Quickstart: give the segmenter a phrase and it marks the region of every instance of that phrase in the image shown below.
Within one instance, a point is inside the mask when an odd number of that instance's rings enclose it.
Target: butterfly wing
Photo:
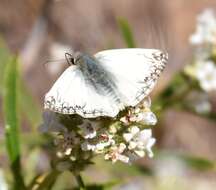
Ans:
[[[54,84],[50,90],[45,96],[45,108],[62,114],[78,114],[86,118],[92,118],[100,116],[108,116],[113,117],[117,115],[119,111],[119,106],[115,104],[109,96],[105,96],[101,95],[95,91],[95,89],[88,85],[82,73],[77,67],[73,65],[66,69],[63,73]]]
[[[168,54],[162,52],[162,51],[155,49],[148,49],[135,48],[131,49],[119,49],[107,50],[99,52],[95,54],[95,58],[99,61],[101,65],[115,77],[115,82],[119,92],[121,95],[121,100],[125,106],[134,106],[138,104],[143,98],[149,95],[156,83],[167,62],[168,58]]]
[[[115,50],[108,50],[97,53],[95,57],[107,73],[110,73],[113,78],[118,94],[122,104],[118,104],[112,97],[112,96],[100,94],[87,83],[83,74],[77,66],[71,66],[67,69],[64,72],[55,83],[49,92],[45,95],[45,107],[55,112],[58,112],[64,114],[78,114],[86,118],[92,118],[100,116],[104,116],[115,117],[125,106],[134,106],[139,103],[142,99],[150,93],[154,86],[167,61],[167,54],[162,53],[160,50],[146,49],[117,49]]]

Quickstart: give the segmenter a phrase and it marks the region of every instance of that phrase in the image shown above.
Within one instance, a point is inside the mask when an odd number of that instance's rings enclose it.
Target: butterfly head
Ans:
[[[79,63],[82,57],[83,56],[81,52],[75,52],[74,54],[66,53],[65,54],[65,58],[69,66],[74,65],[80,64]]]

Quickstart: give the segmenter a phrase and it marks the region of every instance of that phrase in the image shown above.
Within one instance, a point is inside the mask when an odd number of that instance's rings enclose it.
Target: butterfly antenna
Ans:
[[[42,64],[44,65],[42,66],[46,66],[48,63],[57,62],[61,62],[66,61],[64,59],[60,59],[58,60],[48,60]]]

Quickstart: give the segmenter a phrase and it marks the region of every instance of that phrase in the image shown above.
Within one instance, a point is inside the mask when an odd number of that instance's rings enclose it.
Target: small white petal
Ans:
[[[67,148],[65,152],[65,155],[70,155],[72,151],[72,148]]]
[[[124,143],[120,143],[119,147],[118,148],[119,153],[121,153],[126,149],[126,145]]]
[[[147,149],[150,148],[155,144],[156,140],[155,138],[151,138],[151,140],[150,138],[146,146]]]
[[[136,149],[137,143],[138,142],[131,141],[130,142],[128,148],[130,150],[134,149],[135,147]]]
[[[154,155],[151,149],[147,149],[147,150],[148,155],[151,159]]]
[[[124,132],[123,137],[126,142],[128,142],[133,138],[133,134],[129,133],[125,133]]]
[[[99,151],[104,149],[108,144],[103,143],[99,143],[97,144],[96,145],[96,149]]]
[[[137,116],[135,115],[131,115],[129,119],[131,122],[137,122]]]
[[[147,125],[155,125],[157,123],[157,119],[154,113],[152,112],[144,112],[142,116],[142,121]]]
[[[129,123],[127,117],[124,117],[120,118],[120,121],[124,123],[124,124],[128,124]]]
[[[139,134],[139,138],[143,140],[149,140],[147,139],[151,138],[152,134],[152,130],[150,129],[146,129],[142,130]]]
[[[87,141],[81,144],[81,149],[84,151],[89,151],[90,150],[94,151],[95,149],[95,145],[93,145],[89,144]]]
[[[63,158],[64,156],[64,154],[62,152],[58,151],[57,150],[56,156],[60,158]]]
[[[113,134],[117,133],[117,128],[113,125],[112,124],[109,128],[109,132]]]
[[[78,126],[81,130],[82,136],[86,139],[91,139],[95,137],[96,137],[97,133],[96,131],[98,123],[94,122],[94,123],[87,119],[85,119],[82,124]]]
[[[125,163],[129,163],[129,157],[128,157],[124,155],[118,154],[117,159],[118,160],[119,160]]]
[[[110,159],[110,155],[109,154],[105,154],[104,158],[105,160],[109,160]]]
[[[73,161],[77,160],[76,159],[76,157],[74,156],[70,156],[70,160]]]
[[[134,113],[136,114],[140,112],[142,110],[139,108],[135,108]]]
[[[85,139],[91,139],[97,136],[95,135],[97,134],[96,131],[93,131],[83,136]]]
[[[136,126],[132,126],[130,129],[131,134],[135,135],[136,134],[141,130]]]
[[[142,150],[135,150],[134,152],[140,157],[144,157],[145,156],[145,152]]]

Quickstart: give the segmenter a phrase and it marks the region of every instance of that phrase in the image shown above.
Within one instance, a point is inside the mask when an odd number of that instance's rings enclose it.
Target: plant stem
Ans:
[[[27,189],[30,190],[34,189],[35,190],[40,190],[51,189],[57,178],[57,177],[62,173],[56,170],[52,170],[50,173],[46,174],[39,175],[34,178],[30,184]]]
[[[78,184],[80,190],[85,190],[85,185],[83,180],[80,174],[74,174],[76,180]]]

